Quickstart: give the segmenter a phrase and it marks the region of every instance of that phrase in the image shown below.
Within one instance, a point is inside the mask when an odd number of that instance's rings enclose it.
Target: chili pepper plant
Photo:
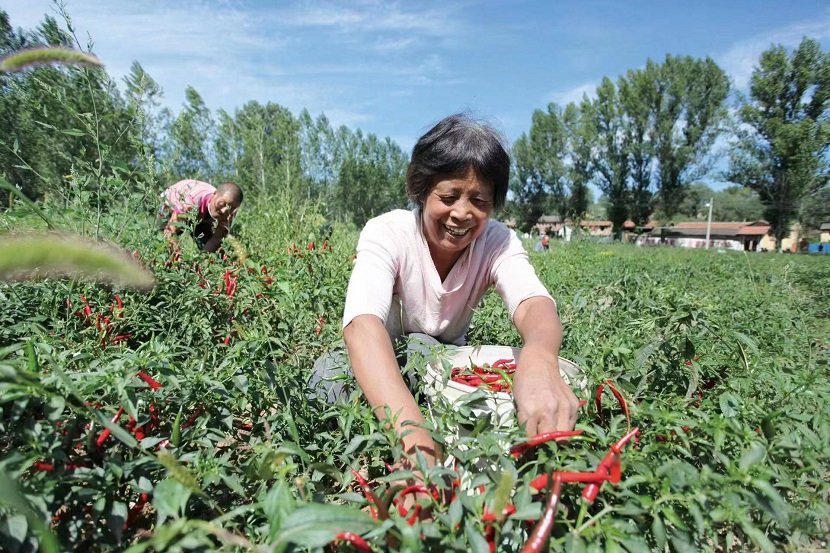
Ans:
[[[451,405],[423,405],[428,427],[452,464],[394,471],[402,457],[399,435],[377,419],[356,388],[346,402],[331,406],[310,395],[305,385],[316,357],[341,346],[340,321],[358,230],[336,223],[330,235],[318,232],[326,217],[319,206],[252,200],[239,214],[232,236],[218,256],[201,252],[183,237],[181,257],[173,259],[151,219],[125,201],[129,213],[104,213],[99,227],[156,276],[156,288],[143,292],[69,279],[0,284],[0,471],[15,490],[0,493],[0,549],[31,552],[54,541],[69,551],[732,551],[795,551],[824,547],[830,516],[830,382],[826,296],[830,266],[810,257],[647,249],[575,241],[529,257],[556,301],[565,331],[561,355],[578,364],[587,381],[574,435],[532,439],[518,424],[504,430],[472,412],[487,402],[484,388]],[[468,343],[522,346],[499,296],[489,293],[475,314]],[[3,228],[24,230],[27,220],[6,220]],[[498,373],[501,391],[509,391],[509,379]],[[412,509],[403,506],[406,495],[415,499]]]

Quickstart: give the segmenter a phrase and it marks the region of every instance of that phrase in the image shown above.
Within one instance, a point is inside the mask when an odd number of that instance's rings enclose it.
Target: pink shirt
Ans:
[[[206,182],[190,179],[180,181],[167,188],[161,195],[165,203],[175,214],[180,215],[195,206],[198,210],[199,218],[203,220],[211,217],[208,207],[209,203],[216,191],[215,187]],[[232,222],[236,211],[231,213],[228,222],[228,227]]]
[[[348,288],[343,319],[344,327],[359,315],[368,314],[379,316],[391,337],[417,332],[428,334],[445,343],[463,345],[476,307],[489,287],[493,285],[506,304],[511,321],[519,304],[530,297],[542,296],[553,299],[538,278],[519,239],[514,232],[499,222],[490,220],[483,234],[471,243],[442,282],[432,260],[421,226],[420,208],[411,211],[395,210],[370,220],[365,226],[359,238],[357,254]]]
[[[182,180],[174,184],[165,190],[162,195],[166,203],[175,214],[181,214],[193,207],[198,207],[201,215],[202,210],[207,210],[207,204],[216,191],[215,187],[208,183],[192,179],[190,180]]]

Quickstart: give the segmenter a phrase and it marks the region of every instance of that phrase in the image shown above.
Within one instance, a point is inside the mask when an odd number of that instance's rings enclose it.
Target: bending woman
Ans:
[[[464,115],[453,115],[441,121],[416,142],[407,174],[407,194],[418,206],[411,211],[395,210],[368,221],[361,233],[345,304],[343,331],[353,375],[379,418],[385,417],[387,405],[409,456],[420,450],[433,465],[437,451],[428,430],[404,423],[425,421],[398,365],[393,346],[394,339],[415,333],[425,334],[444,344],[463,345],[476,307],[489,287],[496,286],[524,343],[512,386],[520,423],[525,423],[528,435],[573,428],[579,401],[559,374],[558,356],[562,333],[555,302],[539,280],[516,233],[490,218],[494,208],[504,203],[508,187],[510,159],[499,132]],[[316,365],[312,383],[332,374],[321,364]]]

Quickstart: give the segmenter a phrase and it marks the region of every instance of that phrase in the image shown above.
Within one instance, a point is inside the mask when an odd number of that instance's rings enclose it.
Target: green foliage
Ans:
[[[546,211],[561,214],[565,214],[565,179],[566,167],[564,161],[567,145],[567,137],[561,108],[555,104],[549,104],[547,111],[534,110],[529,136],[524,134],[514,144],[513,153],[516,176],[513,180],[511,188],[513,194],[512,211],[519,229],[529,231]]]
[[[715,140],[724,131],[723,122],[727,114],[725,102],[729,92],[729,80],[723,70],[710,58],[696,59],[686,56],[675,57],[668,55],[661,66],[651,69],[657,73],[653,85],[658,92],[654,109],[655,120],[653,141],[655,155],[659,167],[658,193],[662,210],[667,216],[671,216],[678,211],[688,185],[708,170],[704,160]]]
[[[597,98],[589,104],[583,103],[595,131],[595,147],[592,162],[595,173],[596,183],[609,203],[606,211],[608,219],[612,222],[615,236],[619,236],[624,223],[628,217],[630,196],[629,179],[631,168],[631,162],[625,129],[627,124],[624,109],[620,102],[617,88],[611,80],[606,77],[597,89]]]
[[[106,289],[75,278],[0,285],[0,472],[16,484],[0,483],[0,547],[23,552],[49,548],[48,520],[62,551],[200,551],[215,550],[288,551],[350,548],[334,539],[343,531],[359,532],[375,551],[487,551],[489,535],[499,551],[518,551],[530,533],[525,522],[539,518],[544,500],[527,483],[554,470],[592,471],[612,442],[626,431],[626,418],[606,405],[601,422],[594,404],[579,414],[582,441],[539,447],[532,458],[513,460],[504,445],[525,439],[520,427],[496,433],[487,418],[472,415],[481,393],[456,406],[437,405],[424,412],[433,436],[457,462],[457,468],[420,466],[427,482],[449,497],[453,479],[463,483],[452,501],[419,500],[433,509],[429,520],[412,522],[393,507],[387,521],[372,521],[351,470],[368,475],[383,499],[400,473],[389,475],[385,466],[401,457],[400,441],[359,396],[333,407],[309,397],[305,385],[316,358],[340,344],[339,323],[357,238],[351,214],[373,215],[347,203],[357,194],[384,210],[402,198],[405,157],[397,145],[302,114],[297,120],[277,106],[251,105],[243,117],[220,112],[216,142],[197,128],[212,121],[194,93],[177,149],[215,172],[219,150],[228,176],[241,174],[243,152],[286,156],[258,166],[269,175],[241,212],[220,256],[207,254],[182,238],[182,258],[174,262],[153,222],[158,170],[171,167],[137,146],[147,128],[139,124],[143,98],[154,89],[135,67],[129,104],[105,101],[99,111],[80,111],[60,94],[36,96],[33,90],[57,92],[76,74],[90,97],[106,82],[87,69],[42,67],[24,73],[55,81],[43,90],[34,79],[15,91],[50,116],[33,125],[91,144],[91,151],[43,152],[43,168],[52,157],[72,160],[67,187],[42,179],[58,197],[37,205],[53,226],[101,236],[133,253],[158,282],[150,293]],[[604,484],[595,504],[579,499],[580,486],[567,484],[550,544],[552,551],[647,551],[802,550],[818,547],[830,530],[830,398],[827,293],[830,276],[821,258],[605,246],[579,241],[529,256],[543,282],[557,300],[566,333],[561,355],[578,362],[593,393],[598,383],[614,380],[625,397],[643,437],[625,449],[621,484]],[[595,132],[616,165],[605,166],[609,184],[636,165],[620,140],[629,132],[614,83],[606,81],[597,100],[560,113],[568,143],[584,149]],[[472,344],[521,344],[501,298],[490,292],[476,312],[468,338]],[[37,255],[47,260],[82,249],[81,241],[56,251],[53,245],[26,248],[14,261]],[[0,214],[4,229],[24,231],[43,222],[10,209]],[[584,156],[558,175],[565,187],[586,175]],[[128,132],[127,148],[96,127],[106,123]],[[41,29],[45,42],[67,40],[53,20]],[[283,150],[257,136],[271,123]],[[295,196],[299,182],[313,183],[304,202]],[[87,269],[92,251],[77,254]],[[497,516],[492,524],[482,520],[486,509]],[[517,513],[499,512],[510,503]]]
[[[792,222],[796,217],[802,200],[814,196],[827,186],[830,175],[827,154],[830,143],[830,122],[826,119],[830,108],[830,55],[822,51],[818,42],[805,37],[791,56],[783,46],[777,45],[764,52],[751,78],[749,99],[743,101],[738,116],[742,125],[738,133],[739,142],[730,157],[729,180],[747,187],[758,193],[765,207],[765,218],[770,222],[779,247]]]
[[[132,228],[118,239],[155,272],[159,285],[147,295],[124,291],[119,309],[113,293],[84,283],[45,281],[1,287],[0,343],[11,346],[0,351],[0,465],[18,480],[21,492],[41,519],[55,516],[54,531],[63,549],[82,549],[93,542],[102,550],[300,549],[321,547],[346,529],[359,532],[378,550],[467,551],[486,541],[482,512],[510,502],[518,512],[500,521],[496,536],[499,550],[517,550],[529,533],[522,520],[538,518],[544,498],[531,492],[526,484],[543,471],[593,469],[607,445],[625,430],[625,418],[615,415],[600,425],[592,406],[578,420],[589,439],[569,446],[539,448],[536,459],[523,464],[509,458],[503,444],[522,440],[519,428],[496,436],[485,421],[470,419],[469,407],[435,409],[427,415],[440,443],[465,426],[472,434],[445,445],[471,486],[485,485],[484,494],[461,493],[453,504],[435,504],[432,520],[411,526],[394,508],[388,523],[372,522],[349,472],[358,468],[376,479],[381,496],[387,479],[384,464],[400,455],[400,446],[363,401],[330,407],[307,399],[304,384],[315,359],[340,339],[338,325],[357,235],[336,225],[323,249],[322,214],[311,204],[296,206],[272,198],[254,202],[242,212],[228,259],[201,253],[183,239],[183,260],[170,264],[160,236]],[[612,378],[629,400],[633,419],[644,431],[640,443],[624,452],[623,480],[619,486],[604,485],[596,505],[582,504],[576,484],[565,485],[563,501],[572,508],[559,514],[550,549],[661,551],[661,544],[709,552],[725,546],[776,550],[805,547],[826,533],[830,444],[826,282],[819,259],[600,246],[578,241],[530,257],[557,302],[566,329],[562,356],[578,361],[591,386]],[[491,292],[477,311],[469,337],[471,343],[521,344],[501,299]],[[38,534],[0,526],[0,535],[32,551]],[[426,470],[428,480],[446,487],[447,468]],[[132,440],[128,417],[149,430],[142,440]],[[147,373],[164,386],[154,392],[136,374]],[[106,427],[113,433],[102,448],[93,445]],[[109,316],[112,329],[96,327],[97,317]],[[225,280],[229,272],[237,281],[231,298]],[[156,451],[164,438],[172,440],[163,456]],[[120,405],[126,411],[115,424],[109,422]],[[147,507],[131,511],[147,492]]]
[[[658,220],[667,221],[701,220],[706,218],[708,211],[707,203],[713,198],[713,221],[758,221],[764,219],[764,207],[757,193],[747,188],[739,186],[729,186],[718,192],[713,191],[710,187],[703,183],[698,182],[691,185],[687,191],[678,213],[673,217],[669,218],[662,212],[657,213]]]

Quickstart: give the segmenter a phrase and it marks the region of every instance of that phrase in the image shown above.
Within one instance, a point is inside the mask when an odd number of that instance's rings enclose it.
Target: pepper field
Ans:
[[[458,466],[425,470],[425,485],[439,499],[421,496],[422,520],[388,502],[401,491],[386,484],[407,474],[388,475],[387,466],[402,454],[396,437],[360,399],[335,408],[307,399],[304,384],[314,360],[340,340],[339,322],[357,238],[356,230],[336,225],[324,236],[325,220],[316,207],[261,202],[242,210],[225,258],[200,253],[185,238],[183,260],[172,264],[151,217],[115,207],[96,222],[97,228],[156,275],[157,285],[147,293],[66,279],[0,284],[0,549],[12,552],[43,551],[521,551],[544,508],[549,488],[536,492],[529,484],[544,473],[595,472],[613,444],[635,426],[641,433],[622,448],[619,483],[603,482],[593,502],[581,497],[586,484],[565,481],[547,549],[554,551],[822,551],[830,528],[830,266],[826,259],[800,255],[726,253],[553,242],[551,253],[530,253],[530,259],[557,302],[566,332],[561,355],[578,363],[589,381],[577,427],[583,433],[567,442],[542,444],[516,459],[505,446],[526,440],[518,428],[500,435],[469,413],[483,391],[455,409],[433,410],[427,418],[439,443],[463,426],[468,436],[445,446]],[[500,299],[490,292],[474,319],[469,343],[521,345]],[[1,232],[20,232],[37,226],[31,215],[0,213]],[[89,222],[71,213],[60,216],[64,228],[90,235]],[[609,380],[627,405],[628,418],[610,389]],[[355,475],[368,478],[366,496]]]

